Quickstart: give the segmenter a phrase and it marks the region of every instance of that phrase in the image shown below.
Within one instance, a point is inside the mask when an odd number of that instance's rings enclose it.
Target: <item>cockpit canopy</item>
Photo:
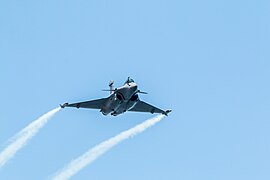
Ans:
[[[135,82],[132,78],[128,77],[127,82],[126,80],[125,84],[134,83]]]

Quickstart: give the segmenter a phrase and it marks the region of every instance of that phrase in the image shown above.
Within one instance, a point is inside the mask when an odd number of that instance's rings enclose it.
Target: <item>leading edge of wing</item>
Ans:
[[[104,104],[108,98],[103,98],[99,99],[87,101],[75,103],[68,104],[70,103],[65,103],[61,105],[60,104],[61,108],[69,107],[84,108],[97,109],[101,109]]]

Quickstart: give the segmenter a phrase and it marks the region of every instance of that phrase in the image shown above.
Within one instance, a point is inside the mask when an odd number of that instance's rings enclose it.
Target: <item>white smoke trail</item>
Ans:
[[[25,145],[26,145],[29,140],[44,126],[53,115],[61,109],[60,107],[58,108],[56,108],[43,115],[36,120],[31,123],[23,129],[17,134],[12,138],[10,144],[1,152],[0,153],[0,168],[4,166],[8,160],[10,160],[16,153],[19,150]]]
[[[68,179],[72,176],[74,175],[87,165],[91,163],[106,152],[119,143],[124,140],[134,136],[142,132],[148,128],[152,126],[158,122],[161,121],[164,116],[165,115],[159,115],[155,117],[145,121],[142,123],[111,138],[101,143],[89,150],[84,154],[74,160],[52,178],[54,180],[64,180]]]

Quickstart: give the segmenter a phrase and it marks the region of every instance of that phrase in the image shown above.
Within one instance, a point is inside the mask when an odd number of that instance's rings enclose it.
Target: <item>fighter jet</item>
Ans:
[[[102,90],[104,91],[108,91],[110,92],[110,96],[106,98],[74,103],[71,104],[67,103],[61,105],[60,104],[61,108],[69,107],[84,108],[95,109],[99,109],[102,114],[106,116],[106,115],[111,114],[112,116],[116,116],[120,114],[124,113],[127,111],[142,112],[159,113],[163,114],[167,116],[170,111],[171,113],[171,110],[167,110],[165,111],[160,109],[145,102],[140,100],[138,95],[139,93],[144,94],[148,94],[145,92],[139,91],[137,85],[132,78],[128,77],[128,78],[124,84],[124,85],[118,88],[114,88],[114,82],[110,80],[109,85],[110,89],[108,90]]]

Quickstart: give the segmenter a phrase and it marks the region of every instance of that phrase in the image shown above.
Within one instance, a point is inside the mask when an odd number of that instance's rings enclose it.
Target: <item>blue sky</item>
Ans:
[[[201,1],[158,1],[88,1],[84,0],[74,1],[19,1],[0,1],[0,73],[1,91],[0,136],[1,150],[5,147],[7,140],[33,120],[64,102],[73,102],[109,96],[107,92],[99,91],[106,88],[109,80],[114,79],[116,85],[121,85],[129,75],[138,83],[140,90],[149,92],[140,98],[163,109],[172,108],[173,112],[156,126],[137,136],[120,144],[77,174],[73,179],[146,179],[183,179],[188,180],[269,179],[270,158],[269,123],[270,87],[269,83],[270,71],[270,22],[270,1],[234,1],[230,0],[218,1],[211,0]],[[115,117],[106,117],[94,110],[65,109],[56,114],[53,118],[0,172],[0,179],[46,179],[69,162],[97,144],[153,116],[149,114],[129,113]]]

